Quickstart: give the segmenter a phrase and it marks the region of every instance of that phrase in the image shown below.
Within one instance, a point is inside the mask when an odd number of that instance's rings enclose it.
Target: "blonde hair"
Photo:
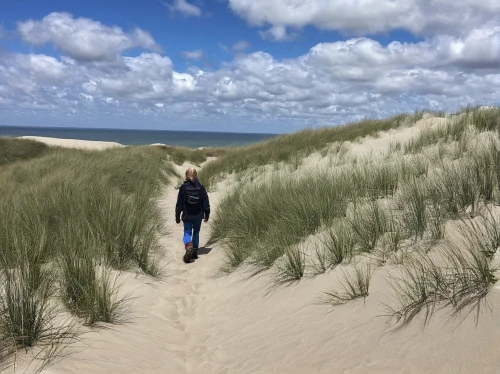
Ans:
[[[194,178],[197,177],[197,173],[196,169],[192,168],[188,168],[185,173],[186,179],[190,179],[188,180],[193,181]]]

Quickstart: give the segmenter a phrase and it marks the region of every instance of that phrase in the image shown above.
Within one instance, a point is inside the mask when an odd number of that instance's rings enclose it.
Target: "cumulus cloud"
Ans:
[[[99,22],[86,18],[74,18],[71,14],[54,12],[49,14],[41,20],[30,20],[17,23],[17,30],[23,40],[31,44],[38,45],[51,43],[64,54],[78,61],[96,61],[113,60],[123,51],[133,47],[139,47],[145,50],[161,53],[162,49],[154,40],[150,34],[138,28],[129,33],[124,32],[120,27],[105,26]]]
[[[343,41],[316,44],[305,54],[293,58],[279,59],[268,53],[260,51],[248,54],[238,53],[232,61],[223,64],[219,69],[207,71],[191,68],[184,72],[176,71],[170,58],[155,52],[144,52],[136,56],[118,56],[112,61],[104,59],[91,64],[68,56],[58,58],[37,54],[5,53],[0,60],[0,107],[4,113],[32,113],[63,116],[70,115],[91,119],[109,116],[140,120],[147,117],[148,121],[162,123],[168,118],[190,121],[196,119],[221,123],[281,123],[285,129],[318,124],[347,122],[365,117],[383,116],[423,108],[454,110],[465,104],[496,104],[500,95],[500,27],[492,25],[486,25],[459,36],[439,36],[412,43],[394,42],[384,45],[368,37],[353,38]]]
[[[234,51],[238,51],[240,52],[251,48],[251,44],[243,40],[237,42],[232,45],[232,50]]]
[[[203,51],[198,49],[199,50],[187,51],[182,51],[181,54],[183,57],[187,59],[198,60],[203,57]]]
[[[188,2],[187,0],[174,0],[172,4],[166,2],[164,3],[171,11],[172,12],[178,12],[182,14],[183,16],[188,17],[192,16],[199,17],[203,14],[201,8]]]
[[[275,25],[265,31],[261,31],[259,32],[262,38],[264,39],[268,39],[274,41],[289,41],[295,39],[297,35],[294,33],[289,33],[284,25]]]
[[[336,30],[346,34],[357,36],[399,29],[407,30],[417,35],[432,35],[437,32],[455,35],[470,31],[498,18],[500,14],[500,3],[496,0],[348,0],[342,1],[320,0],[227,0],[231,9],[252,26],[273,26],[264,34],[269,36],[278,35],[284,35],[287,27],[301,28],[310,25],[326,30]]]

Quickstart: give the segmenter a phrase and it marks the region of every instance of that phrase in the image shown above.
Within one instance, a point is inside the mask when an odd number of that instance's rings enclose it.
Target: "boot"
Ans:
[[[191,242],[187,243],[186,242],[185,249],[186,251],[184,256],[183,259],[185,263],[190,263],[191,261],[192,256],[194,249],[193,251],[193,246]]]

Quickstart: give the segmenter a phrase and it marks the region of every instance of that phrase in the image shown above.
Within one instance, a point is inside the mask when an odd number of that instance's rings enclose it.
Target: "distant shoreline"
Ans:
[[[41,127],[0,126],[0,136],[19,137],[31,136],[49,138],[89,141],[111,142],[126,145],[147,145],[157,143],[168,144],[172,146],[184,146],[189,148],[212,147],[224,147],[245,145],[269,139],[278,135],[276,134],[240,133],[212,132],[188,131],[166,130],[145,130],[105,129]]]

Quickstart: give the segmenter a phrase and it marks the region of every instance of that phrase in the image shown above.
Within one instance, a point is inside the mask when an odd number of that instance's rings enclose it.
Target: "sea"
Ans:
[[[240,133],[214,132],[188,131],[158,130],[136,130],[114,129],[79,128],[43,127],[28,127],[0,126],[0,136],[18,137],[23,136],[35,136],[72,139],[115,142],[126,145],[147,145],[155,143],[161,143],[174,146],[185,146],[190,148],[209,147],[225,147],[246,145],[268,139],[277,136],[276,134]]]

